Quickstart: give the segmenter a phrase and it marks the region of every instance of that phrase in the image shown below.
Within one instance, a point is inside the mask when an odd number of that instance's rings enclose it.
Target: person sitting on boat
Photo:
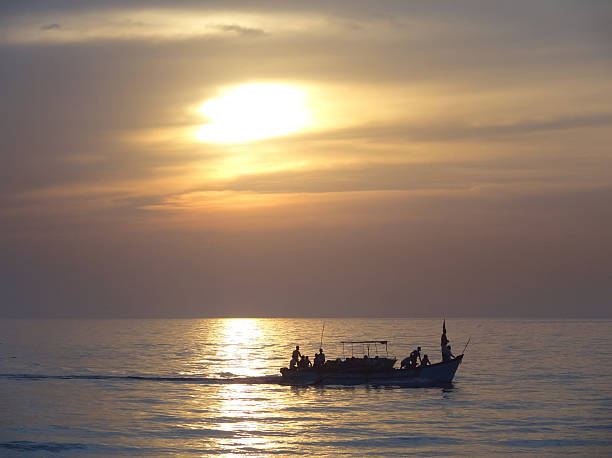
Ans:
[[[431,364],[427,354],[424,354],[420,364],[421,367],[427,366]]]
[[[418,359],[420,363],[421,357],[420,353],[421,351],[421,347],[417,347],[417,349],[412,351],[409,357],[409,363],[411,367],[416,368],[417,366],[417,359]]]
[[[320,347],[319,352],[320,353],[315,354],[314,363],[314,367],[322,367],[325,363],[325,354],[324,354],[322,349]]]
[[[292,358],[290,361],[289,369],[292,370],[296,369],[298,365],[298,360],[296,358]]]
[[[453,358],[454,360],[454,356],[451,351],[451,347],[452,346],[448,345],[442,348],[442,354],[443,362],[447,362],[452,360]]]
[[[300,359],[301,355],[301,354],[299,350],[299,346],[298,344],[292,354],[292,358],[298,360]]]
[[[410,356],[403,359],[400,364],[400,369],[406,369],[410,367]]]
[[[304,367],[312,367],[312,362],[310,361],[308,356],[304,356]]]

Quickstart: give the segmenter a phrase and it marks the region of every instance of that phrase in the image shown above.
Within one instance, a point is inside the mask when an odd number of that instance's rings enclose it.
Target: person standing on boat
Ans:
[[[299,350],[299,344],[292,353],[292,357],[290,363],[290,369],[293,369],[299,367],[300,358],[301,354]]]
[[[409,357],[409,363],[411,367],[416,368],[417,366],[417,358],[421,363],[421,357],[420,353],[421,351],[421,347],[417,347],[417,349],[412,351]]]
[[[443,362],[448,362],[455,358],[451,351],[451,347],[452,346],[448,345],[442,348],[442,356]]]
[[[446,334],[445,319],[443,323],[443,328],[441,338],[441,347],[443,348],[447,346],[449,342],[448,338],[447,338]]]
[[[325,355],[323,352],[322,348],[320,348],[319,351],[319,353],[315,354],[314,363],[314,367],[321,367],[324,365],[325,361]]]
[[[449,341],[446,335],[445,319],[443,322],[443,328],[441,338],[441,347],[442,357],[443,361],[446,361],[445,356],[446,348],[448,345]]]

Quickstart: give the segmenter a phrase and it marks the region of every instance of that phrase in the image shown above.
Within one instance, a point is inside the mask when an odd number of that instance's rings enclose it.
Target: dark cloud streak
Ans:
[[[50,30],[56,30],[61,29],[61,28],[60,24],[55,23],[51,24],[45,25],[41,27],[41,30],[49,31]]]
[[[262,36],[266,34],[264,30],[256,28],[245,27],[235,24],[222,24],[215,26],[219,29],[226,32],[232,32],[242,36],[249,37],[257,37]]]

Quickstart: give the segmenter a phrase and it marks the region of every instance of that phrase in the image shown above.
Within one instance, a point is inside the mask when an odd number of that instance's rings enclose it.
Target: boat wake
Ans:
[[[224,373],[222,377],[174,376],[132,375],[79,374],[63,375],[37,374],[0,374],[0,379],[39,381],[50,380],[69,380],[123,382],[150,382],[213,385],[229,385],[233,384],[254,385],[288,385],[299,386],[346,385],[350,386],[363,385],[376,386],[380,385],[406,387],[452,387],[453,383],[442,383],[431,380],[418,378],[407,380],[372,380],[368,381],[344,380],[322,380],[318,383],[304,383],[288,382],[278,375],[254,376],[250,377],[236,376],[226,376],[230,373]]]
[[[273,375],[249,377],[230,376],[218,377],[176,376],[131,375],[82,374],[66,375],[30,374],[0,374],[0,378],[4,379],[21,380],[93,380],[120,381],[131,381],[183,383],[206,384],[212,385],[219,384],[279,384],[281,381],[281,375]]]

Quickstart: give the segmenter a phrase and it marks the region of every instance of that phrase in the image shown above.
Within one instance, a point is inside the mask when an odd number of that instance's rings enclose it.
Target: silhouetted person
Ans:
[[[296,368],[298,364],[298,360],[296,358],[292,358],[290,361],[290,365],[289,366],[290,370],[294,369]]]
[[[427,366],[431,364],[430,362],[427,354],[424,354],[422,359],[421,362],[420,366],[422,367]]]
[[[446,332],[445,321],[444,319],[443,325],[443,329],[441,337],[441,347],[443,348],[447,346],[449,342],[448,337],[447,339]]]
[[[319,352],[320,353],[315,354],[314,363],[314,367],[322,367],[325,363],[325,354],[324,354],[322,349],[320,347]]]
[[[298,367],[300,368],[304,368],[312,366],[312,364],[308,358],[308,356],[302,355],[298,363]]]
[[[400,364],[400,369],[405,369],[409,367],[410,367],[410,356],[403,359]]]
[[[443,322],[443,328],[441,338],[441,344],[442,360],[445,361],[450,360],[448,356],[445,356],[446,352],[447,353],[446,349],[448,345],[449,341],[446,335],[445,319]]]
[[[451,351],[451,347],[452,346],[448,345],[442,348],[442,354],[443,362],[447,362],[452,360],[454,357],[454,356]]]
[[[299,344],[295,349],[292,354],[292,358],[299,360],[301,356],[301,354],[299,350]]]
[[[420,357],[421,347],[417,347],[417,349],[412,351],[409,357],[409,362],[410,366],[414,368],[415,367],[417,366],[417,358],[420,362],[421,360],[421,355]]]

